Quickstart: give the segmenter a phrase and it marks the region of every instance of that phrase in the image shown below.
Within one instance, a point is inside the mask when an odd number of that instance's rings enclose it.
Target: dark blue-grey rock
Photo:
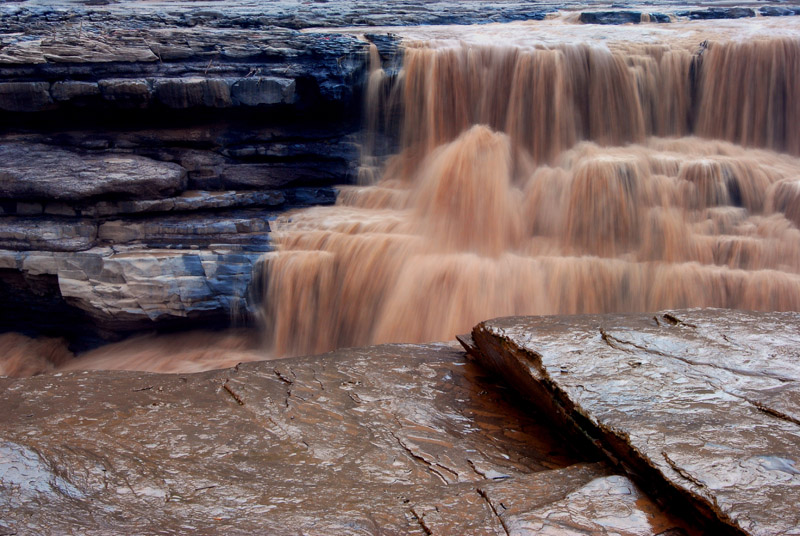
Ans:
[[[224,108],[232,105],[230,83],[224,79],[209,79],[197,77],[190,78],[159,79],[154,82],[154,88],[155,98],[160,102],[170,108],[181,109],[203,106],[214,108]]]
[[[787,16],[800,15],[800,6],[787,6],[781,5],[779,6],[763,6],[758,9],[759,14],[763,16]]]
[[[294,80],[285,78],[268,77],[238,79],[232,84],[230,89],[232,102],[236,105],[252,106],[282,104],[292,104],[295,100],[296,85]]]
[[[46,145],[11,142],[0,144],[0,197],[11,199],[36,199],[77,201],[102,196],[152,199],[173,194],[186,188],[186,170],[179,165],[128,154],[84,154]]]
[[[580,22],[587,24],[611,24],[615,25],[619,24],[632,23],[639,24],[642,19],[642,13],[638,11],[602,11],[600,12],[582,12],[579,18]]]
[[[115,79],[103,79],[98,82],[101,94],[104,99],[118,104],[124,107],[132,107],[139,108],[147,106],[152,97],[150,86],[147,80],[143,79],[137,79],[117,78]]]
[[[50,107],[53,102],[49,91],[51,85],[47,82],[2,82],[0,85],[0,110],[12,112],[35,112],[44,110]]]
[[[55,82],[52,86],[50,91],[53,99],[57,101],[74,101],[80,99],[85,99],[101,95],[100,89],[97,83],[92,82],[66,80]]]
[[[687,16],[693,20],[726,19],[733,19],[755,17],[756,13],[753,9],[741,7],[710,7],[704,10],[693,10],[677,13],[681,16]]]

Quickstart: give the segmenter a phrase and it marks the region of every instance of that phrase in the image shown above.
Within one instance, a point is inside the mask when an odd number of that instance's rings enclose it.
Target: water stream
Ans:
[[[285,215],[274,228],[279,248],[265,267],[265,324],[276,355],[294,355],[373,343],[448,340],[484,319],[507,315],[633,312],[682,307],[719,307],[764,310],[800,309],[800,159],[800,82],[800,40],[777,33],[739,41],[723,33],[719,41],[697,39],[697,27],[687,26],[668,39],[622,39],[604,44],[515,39],[508,45],[502,39],[444,40],[410,43],[399,76],[387,77],[376,64],[369,85],[369,126],[397,139],[401,151],[388,160],[376,185],[343,188],[337,204]]]

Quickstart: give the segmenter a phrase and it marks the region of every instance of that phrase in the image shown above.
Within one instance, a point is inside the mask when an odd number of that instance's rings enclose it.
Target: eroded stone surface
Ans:
[[[0,196],[9,199],[39,199],[76,201],[99,196],[112,196],[150,199],[168,195],[186,188],[186,170],[176,164],[156,161],[138,156],[121,154],[96,155],[84,154],[39,144],[4,143],[0,145]]]
[[[0,251],[0,269],[19,271],[29,282],[45,276],[52,276],[60,296],[69,304],[84,312],[100,329],[124,332],[147,328],[158,322],[180,322],[193,319],[228,317],[236,313],[243,314],[248,306],[247,300],[253,271],[261,256],[270,246],[253,239],[254,244],[238,249],[229,245],[191,250],[173,250],[136,247],[122,248],[95,248],[77,253]],[[31,292],[42,292],[32,287]]]
[[[691,310],[653,315],[506,318],[481,323],[472,332],[475,346],[465,345],[486,364],[498,370],[545,408],[556,421],[587,434],[611,456],[641,475],[657,478],[691,499],[705,513],[741,533],[760,535],[797,534],[800,523],[796,500],[800,493],[800,396],[800,315],[796,313],[752,313],[723,310]]]
[[[0,448],[0,528],[16,532],[101,534],[109,530],[128,533],[325,534],[504,534],[527,515],[578,519],[595,518],[597,500],[613,500],[609,512],[623,508],[655,528],[644,531],[618,530],[617,534],[656,534],[659,527],[683,527],[681,522],[637,502],[640,491],[601,463],[580,463],[535,416],[515,406],[506,390],[487,381],[480,368],[446,345],[394,345],[341,351],[322,356],[246,364],[231,369],[188,375],[162,375],[127,372],[76,372],[14,380],[0,378],[0,423],[4,432]],[[622,482],[627,494],[607,493],[613,479]],[[600,528],[594,534],[612,533]]]

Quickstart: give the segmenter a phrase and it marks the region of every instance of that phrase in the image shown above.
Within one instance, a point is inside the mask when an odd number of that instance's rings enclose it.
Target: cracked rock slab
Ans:
[[[325,355],[245,364],[229,369],[193,374],[168,375],[112,371],[73,372],[19,379],[0,378],[0,530],[22,534],[192,533],[199,534],[503,534],[527,512],[546,517],[548,504],[562,516],[594,516],[592,501],[570,501],[570,494],[600,487],[615,474],[605,463],[581,463],[537,417],[515,406],[509,392],[485,378],[481,368],[447,345],[390,345],[339,351]],[[632,484],[624,484],[630,495],[614,506],[641,517],[655,529],[614,532],[620,534],[656,534],[662,525],[680,528],[683,524],[660,511],[646,512],[634,504],[639,493]],[[496,512],[501,502],[514,513]]]
[[[800,486],[800,313],[755,313],[725,310],[690,310],[646,315],[505,318],[484,322],[475,327],[465,346],[485,364],[498,371],[543,408],[557,422],[589,437],[612,458],[641,478],[652,479],[664,489],[687,499],[705,516],[733,533],[759,535],[800,534],[800,512],[797,508]]]

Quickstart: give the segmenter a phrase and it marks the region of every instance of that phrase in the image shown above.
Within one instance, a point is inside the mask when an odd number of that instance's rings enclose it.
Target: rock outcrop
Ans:
[[[276,213],[298,206],[334,202],[336,184],[349,183],[356,174],[361,106],[360,89],[366,67],[368,42],[353,35],[315,34],[250,18],[256,12],[242,5],[213,16],[193,8],[168,14],[141,3],[130,3],[131,10],[69,3],[42,6],[33,1],[0,7],[0,117],[5,125],[0,135],[0,297],[6,303],[19,303],[26,313],[0,313],[0,329],[27,329],[40,311],[48,311],[47,319],[37,324],[48,333],[74,335],[79,320],[104,338],[169,324],[224,323],[245,309],[252,272],[260,255],[270,250],[269,221]]]
[[[800,397],[800,315],[796,313],[753,313],[725,310],[690,310],[646,315],[505,318],[478,324],[465,344],[480,362],[501,374],[564,429],[590,440],[637,479],[659,489],[674,502],[683,501],[693,505],[702,515],[735,534],[764,535],[795,534],[800,523],[796,502],[800,487]]]
[[[0,533],[79,534],[129,533],[334,534],[504,535],[528,531],[547,533],[694,534],[690,524],[662,510],[630,480],[606,464],[578,455],[541,421],[541,417],[516,406],[511,392],[489,381],[463,353],[444,345],[397,345],[340,351],[322,356],[243,364],[231,369],[195,374],[164,375],[132,372],[74,372],[20,379],[0,378]]]

